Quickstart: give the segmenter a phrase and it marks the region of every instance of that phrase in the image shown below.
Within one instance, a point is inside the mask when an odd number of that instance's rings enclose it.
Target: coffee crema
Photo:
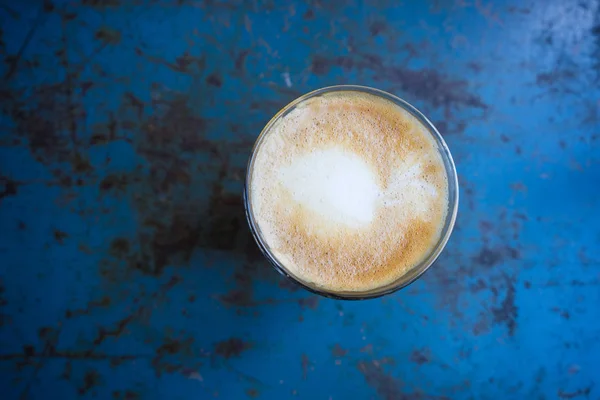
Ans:
[[[411,114],[387,99],[359,91],[334,91],[304,100],[274,122],[257,146],[249,177],[248,199],[259,234],[270,252],[283,268],[301,282],[330,292],[363,292],[386,286],[396,281],[427,257],[439,240],[448,210],[448,178],[444,163],[432,134]]]

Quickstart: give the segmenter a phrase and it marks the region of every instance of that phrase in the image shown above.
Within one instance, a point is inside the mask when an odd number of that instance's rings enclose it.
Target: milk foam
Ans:
[[[257,148],[251,173],[249,199],[260,234],[274,256],[290,274],[307,283],[332,291],[362,291],[384,286],[398,279],[425,258],[439,239],[448,208],[448,185],[446,171],[435,141],[427,129],[409,113],[385,99],[359,92],[340,92],[320,96],[307,100],[276,121]]]
[[[370,223],[373,219],[376,207],[398,205],[411,205],[412,211],[415,215],[422,215],[429,209],[428,203],[437,196],[437,188],[423,179],[420,174],[422,169],[420,160],[415,157],[400,162],[400,166],[394,171],[388,188],[384,190],[377,184],[375,175],[369,165],[357,154],[337,148],[323,150],[317,150],[294,160],[290,166],[282,168],[279,174],[280,181],[292,195],[293,199],[332,223],[344,224],[351,227],[357,227]]]
[[[336,148],[317,150],[309,154],[293,160],[291,165],[282,169],[279,176],[284,186],[291,192],[293,199],[331,222],[345,224],[349,226],[358,226],[372,222],[377,200],[381,193],[371,168],[356,154]]]

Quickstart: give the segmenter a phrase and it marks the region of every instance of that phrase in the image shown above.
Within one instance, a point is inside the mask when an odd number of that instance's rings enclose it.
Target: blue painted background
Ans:
[[[418,2],[366,1],[142,1],[126,0],[30,1],[1,1],[0,14],[0,386],[3,398],[197,399],[290,398],[341,399],[599,399],[600,385],[600,1],[499,1],[475,0]],[[254,140],[268,119],[289,101],[315,88],[345,83],[374,86],[407,99],[434,121],[454,154],[461,187],[461,203],[455,231],[442,257],[417,283],[391,296],[363,302],[340,302],[314,296],[284,280],[261,258],[245,224],[241,196],[245,164]]]

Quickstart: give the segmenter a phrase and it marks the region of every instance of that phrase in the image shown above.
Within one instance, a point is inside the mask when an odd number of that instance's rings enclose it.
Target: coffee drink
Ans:
[[[428,257],[440,240],[449,209],[448,173],[433,134],[416,117],[395,103],[381,96],[363,91],[345,90],[331,92],[307,98],[275,118],[256,145],[248,176],[247,199],[258,234],[270,254],[285,271],[302,283],[327,292],[365,292],[392,284]]]

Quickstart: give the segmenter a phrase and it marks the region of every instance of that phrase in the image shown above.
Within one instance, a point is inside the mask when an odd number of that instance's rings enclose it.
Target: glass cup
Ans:
[[[248,164],[243,196],[246,214],[250,229],[260,249],[268,260],[280,273],[311,292],[327,297],[336,299],[357,300],[379,297],[396,291],[407,286],[416,280],[433,264],[440,254],[448,241],[454,226],[457,214],[459,197],[459,189],[455,165],[448,147],[440,134],[431,122],[419,111],[409,103],[389,93],[373,88],[354,85],[340,85],[318,89],[302,96],[291,102],[276,114],[265,126],[255,142]],[[364,291],[330,291],[303,280],[297,277],[287,269],[285,265],[278,260],[270,250],[262,235],[253,213],[249,190],[255,155],[263,140],[275,123],[290,112],[298,105],[307,100],[324,94],[338,91],[357,91],[377,96],[392,102],[414,116],[421,124],[427,128],[434,139],[442,158],[447,175],[449,200],[447,213],[439,240],[423,260],[394,282],[377,288]]]

